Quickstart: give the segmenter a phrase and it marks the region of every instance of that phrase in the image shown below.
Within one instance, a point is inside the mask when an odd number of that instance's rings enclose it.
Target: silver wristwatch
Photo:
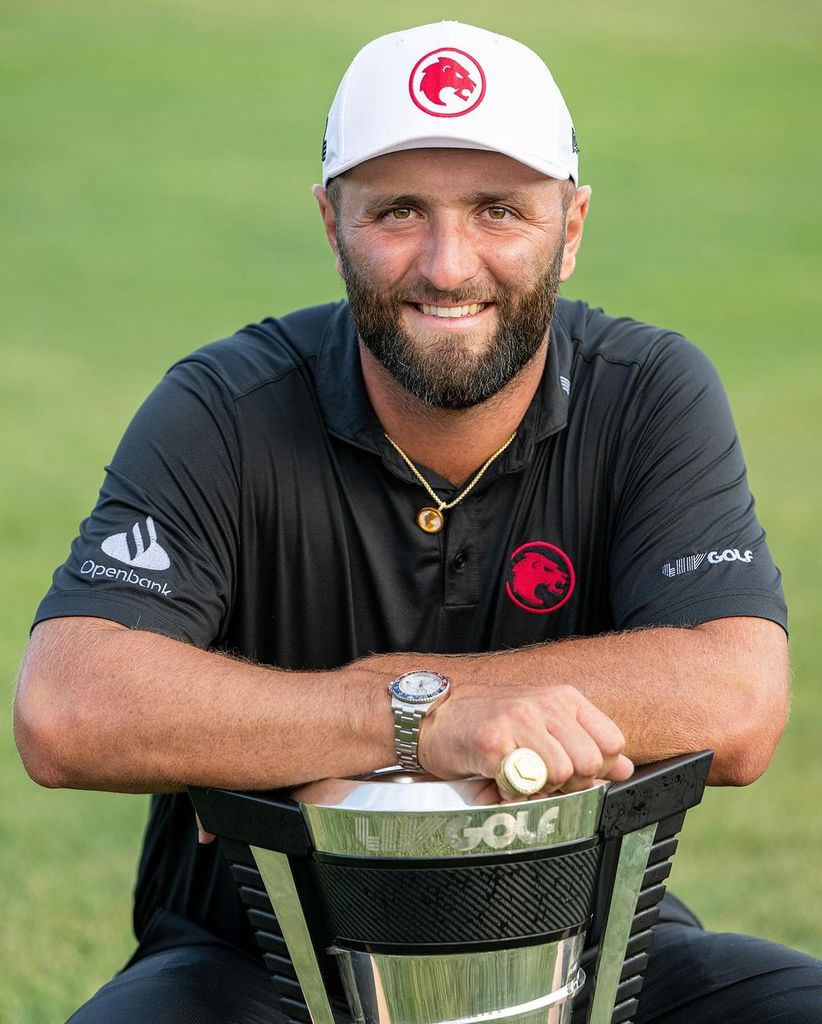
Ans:
[[[427,670],[417,670],[403,674],[389,684],[388,688],[391,695],[391,704],[394,720],[395,747],[399,766],[409,771],[422,771],[418,756],[418,748],[421,719],[427,715],[447,697],[450,690],[450,680],[439,673]]]

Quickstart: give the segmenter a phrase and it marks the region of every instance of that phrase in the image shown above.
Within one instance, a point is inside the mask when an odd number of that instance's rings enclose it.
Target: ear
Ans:
[[[325,188],[318,184],[312,187],[312,193],[317,201],[324,227],[327,240],[335,256],[336,266],[338,273],[342,273],[336,234],[337,220],[335,211],[329,199]]]
[[[560,280],[563,282],[570,278],[576,267],[576,256],[582,241],[584,221],[587,215],[592,191],[589,186],[583,186],[577,189],[568,209],[566,217],[566,238],[561,267]]]

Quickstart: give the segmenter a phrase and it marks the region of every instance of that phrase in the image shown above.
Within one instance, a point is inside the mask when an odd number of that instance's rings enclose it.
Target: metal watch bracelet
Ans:
[[[425,717],[421,713],[406,707],[393,707],[395,747],[399,764],[404,770],[419,772],[424,770],[419,762],[418,753],[418,748],[421,718]]]

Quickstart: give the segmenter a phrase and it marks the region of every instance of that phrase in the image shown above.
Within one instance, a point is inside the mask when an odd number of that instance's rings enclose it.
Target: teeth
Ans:
[[[485,303],[478,303],[467,305],[451,307],[431,305],[422,303],[419,307],[424,314],[431,315],[443,318],[457,318],[470,315],[474,315],[484,308]]]

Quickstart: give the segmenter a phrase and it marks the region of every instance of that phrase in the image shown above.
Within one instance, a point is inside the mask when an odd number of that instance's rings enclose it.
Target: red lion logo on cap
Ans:
[[[486,90],[486,78],[482,67],[472,55],[462,50],[448,47],[442,47],[425,54],[417,61],[410,73],[408,85],[411,99],[420,110],[434,117],[443,118],[460,117],[473,111],[483,100]]]
[[[466,102],[476,87],[476,83],[472,80],[468,71],[453,58],[439,57],[436,62],[424,68],[419,87],[431,103],[441,106],[446,106],[439,96],[444,88],[453,88],[456,96]]]
[[[513,552],[510,562],[508,579],[505,587],[508,597],[519,607],[527,611],[539,614],[555,611],[567,602],[575,588],[575,575],[573,566],[567,555],[555,545],[542,541],[534,541],[522,545]]]

